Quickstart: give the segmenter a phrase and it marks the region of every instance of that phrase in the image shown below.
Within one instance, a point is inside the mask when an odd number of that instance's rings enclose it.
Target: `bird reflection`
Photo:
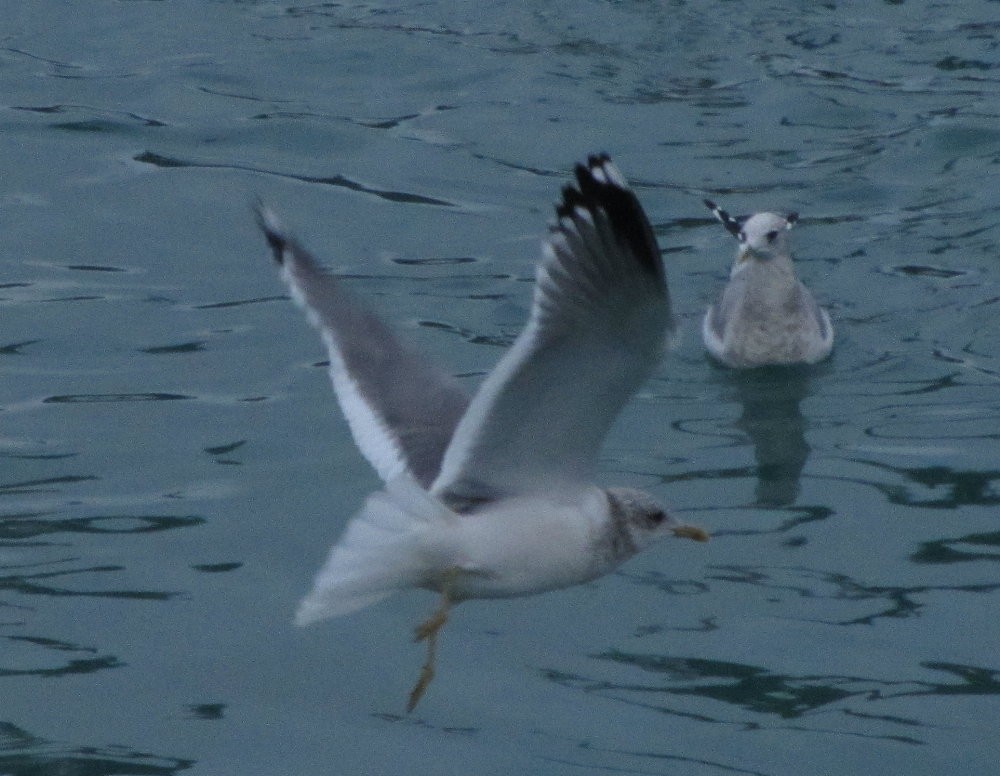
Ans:
[[[726,372],[726,378],[743,410],[735,425],[748,435],[753,445],[757,476],[755,503],[761,506],[784,506],[794,503],[800,491],[800,476],[811,450],[804,436],[808,423],[800,411],[800,403],[809,393],[810,367],[788,366]]]

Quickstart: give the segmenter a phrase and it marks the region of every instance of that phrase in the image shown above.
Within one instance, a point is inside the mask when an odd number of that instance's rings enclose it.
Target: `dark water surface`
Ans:
[[[27,776],[131,774],[726,774],[989,773],[996,767],[1000,689],[999,283],[1000,5],[996,2],[724,2],[424,3],[88,2],[4,2],[0,52],[0,652],[0,773]],[[379,480],[355,450],[327,383],[318,339],[282,292],[248,208],[260,195],[371,304],[474,385],[516,334],[526,315],[539,237],[573,162],[598,149],[611,153],[642,199],[657,230],[684,330],[680,343],[616,426],[601,463],[609,483],[641,485],[716,535],[708,546],[666,542],[596,584],[524,600],[465,604],[443,634],[438,677],[415,715],[401,713],[423,655],[408,636],[434,600],[416,592],[336,622],[296,631],[289,618],[339,529]],[[794,238],[801,276],[831,310],[839,337],[833,360],[813,371],[733,375],[705,361],[698,336],[701,312],[722,286],[735,245],[700,203],[706,195],[733,211],[799,210]]]

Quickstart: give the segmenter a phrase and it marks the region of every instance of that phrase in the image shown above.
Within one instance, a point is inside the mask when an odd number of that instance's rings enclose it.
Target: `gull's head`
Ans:
[[[653,543],[668,536],[674,536],[693,539],[697,541],[708,541],[709,534],[699,527],[687,524],[678,520],[655,499],[649,494],[641,490],[630,488],[609,488],[607,493],[612,512],[612,522],[623,528],[632,549],[628,554],[638,552]]]
[[[753,259],[760,261],[765,261],[779,256],[790,257],[790,249],[788,232],[798,220],[798,214],[793,212],[786,215],[770,212],[757,213],[751,216],[733,217],[708,199],[704,203],[712,210],[716,217],[740,243],[737,262]]]
[[[770,212],[756,214],[747,219],[738,238],[740,242],[739,256],[741,260],[753,259],[765,261],[777,256],[790,256],[788,233],[795,223],[798,217],[795,212],[785,216]]]

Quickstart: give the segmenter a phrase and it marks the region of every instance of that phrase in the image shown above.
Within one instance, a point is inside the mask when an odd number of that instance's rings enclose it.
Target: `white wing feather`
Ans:
[[[449,503],[460,504],[549,489],[561,482],[588,482],[594,473],[599,449],[613,420],[660,359],[673,324],[665,275],[653,231],[638,201],[607,157],[599,156],[576,168],[577,187],[565,187],[538,271],[532,312],[526,328],[479,390],[457,428],[432,489]]]

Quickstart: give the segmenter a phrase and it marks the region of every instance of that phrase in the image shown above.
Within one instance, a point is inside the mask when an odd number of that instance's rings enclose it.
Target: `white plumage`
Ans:
[[[299,625],[349,613],[405,588],[422,587],[442,593],[442,607],[418,629],[418,638],[429,638],[428,661],[409,702],[412,709],[432,676],[434,640],[451,603],[466,599],[525,595],[585,582],[606,573],[654,540],[671,534],[704,540],[708,535],[673,518],[648,495],[632,489],[603,489],[593,484],[600,445],[615,417],[658,362],[673,324],[666,278],[653,232],[638,201],[607,156],[595,156],[576,168],[576,186],[565,186],[538,270],[533,305],[526,328],[470,400],[455,381],[398,340],[394,333],[343,289],[283,229],[271,212],[259,208],[258,219],[294,299],[304,307],[329,350],[332,383],[357,445],[386,483],[350,521],[297,611]]]
[[[811,364],[828,357],[833,345],[833,328],[828,313],[818,305],[810,292],[797,278],[792,261],[788,232],[797,221],[797,214],[782,215],[766,212],[736,219],[707,199],[706,204],[740,244],[728,283],[717,302],[710,306],[703,319],[702,333],[705,346],[711,355],[726,366],[737,368],[750,368],[769,365]]]

